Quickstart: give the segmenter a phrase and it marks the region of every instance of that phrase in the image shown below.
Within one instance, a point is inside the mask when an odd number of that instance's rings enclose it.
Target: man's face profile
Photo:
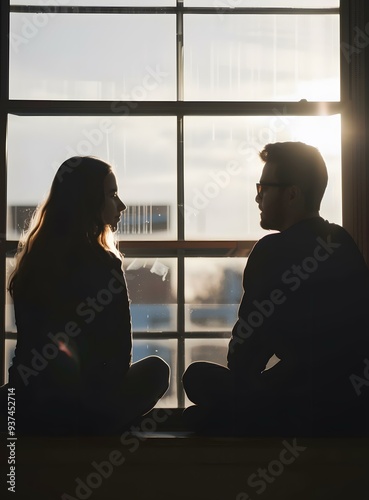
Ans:
[[[284,196],[285,186],[280,184],[277,174],[277,170],[275,165],[267,162],[263,169],[259,184],[260,184],[259,191],[255,199],[261,212],[260,215],[260,225],[263,229],[276,230],[282,230],[285,223],[285,198]]]

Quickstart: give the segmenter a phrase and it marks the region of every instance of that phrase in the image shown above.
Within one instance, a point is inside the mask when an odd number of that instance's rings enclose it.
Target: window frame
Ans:
[[[352,100],[352,93],[355,82],[353,76],[367,54],[358,62],[358,58],[347,64],[341,50],[341,100],[337,102],[275,102],[183,101],[183,19],[185,14],[282,14],[340,14],[341,42],[352,39],[354,23],[360,21],[360,12],[366,8],[362,0],[355,6],[347,0],[341,0],[341,8],[306,9],[274,8],[218,8],[184,7],[182,1],[177,0],[177,7],[152,8],[148,7],[118,7],[10,6],[10,0],[1,2],[1,43],[0,54],[2,63],[0,87],[0,156],[1,160],[0,175],[0,263],[2,270],[0,281],[0,384],[4,383],[5,340],[17,337],[5,331],[5,273],[6,257],[14,254],[18,241],[6,241],[7,187],[7,176],[6,135],[8,114],[24,115],[77,116],[115,116],[124,115],[124,110],[120,113],[113,107],[118,101],[53,101],[9,100],[9,26],[10,12],[56,12],[87,13],[126,13],[175,14],[177,33],[176,69],[177,75],[177,101],[139,101],[136,107],[129,107],[131,116],[176,116],[177,123],[177,241],[120,241],[120,248],[127,257],[175,257],[177,261],[177,295],[178,301],[177,320],[178,332],[154,333],[135,333],[134,339],[157,339],[174,338],[178,340],[177,363],[177,374],[183,373],[185,366],[185,339],[198,338],[223,338],[228,335],[221,331],[205,332],[185,332],[185,301],[184,290],[185,258],[192,257],[247,256],[256,241],[190,241],[185,239],[184,217],[180,207],[184,206],[184,169],[183,122],[185,116],[269,116],[276,112],[289,116],[320,116],[323,103],[326,115],[341,113],[342,119],[342,172],[343,224],[355,238],[364,254],[368,259],[368,215],[361,212],[368,193],[368,177],[365,171],[365,150],[368,156],[367,145],[361,144],[358,169],[351,169],[351,160],[354,155],[355,145],[352,135],[345,132],[347,124],[353,125],[361,109],[360,105],[348,111],[346,103]],[[181,377],[177,376],[178,406],[183,408],[185,400],[181,384]],[[360,87],[356,91],[357,100],[366,90]],[[119,101],[123,110],[130,102]],[[360,115],[360,124],[366,118]],[[358,191],[362,195],[357,198]]]

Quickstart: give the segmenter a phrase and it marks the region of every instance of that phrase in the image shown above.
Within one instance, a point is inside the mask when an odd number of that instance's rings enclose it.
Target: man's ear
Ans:
[[[297,185],[292,185],[288,187],[288,191],[289,201],[291,202],[295,202],[299,200],[303,195],[301,188]]]

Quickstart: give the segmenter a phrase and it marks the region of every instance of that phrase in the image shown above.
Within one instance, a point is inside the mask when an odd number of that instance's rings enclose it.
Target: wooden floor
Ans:
[[[78,499],[131,500],[253,500],[257,499],[310,500],[369,500],[369,438],[330,439],[292,438],[229,438],[199,437],[183,432],[167,432],[136,432],[104,437],[41,437],[19,436],[16,442],[15,494],[7,495],[0,494],[0,498],[20,498],[30,500]],[[0,454],[0,484],[4,487],[4,479],[9,472],[7,436],[2,434]]]

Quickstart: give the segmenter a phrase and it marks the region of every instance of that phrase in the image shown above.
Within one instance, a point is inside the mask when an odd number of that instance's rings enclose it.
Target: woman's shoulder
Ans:
[[[104,286],[110,279],[113,271],[121,271],[122,267],[122,262],[114,253],[106,251],[102,248],[95,251],[88,251],[81,254],[80,252],[70,256],[70,262],[68,275],[71,286],[80,286],[83,284],[89,288],[98,288]]]

